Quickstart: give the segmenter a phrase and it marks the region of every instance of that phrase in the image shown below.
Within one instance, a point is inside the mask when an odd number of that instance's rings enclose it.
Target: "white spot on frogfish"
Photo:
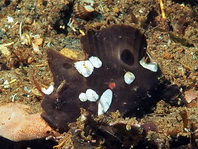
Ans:
[[[82,61],[76,62],[74,64],[74,66],[80,74],[81,74],[85,77],[89,77],[92,73],[94,69],[94,68],[90,61],[88,60],[84,61]]]
[[[79,97],[80,101],[85,102],[86,101],[95,102],[99,99],[99,95],[93,90],[91,89],[87,89],[85,94],[84,92],[83,94],[83,92],[79,94]]]
[[[105,113],[109,108],[111,104],[113,96],[113,92],[109,89],[107,89],[102,95],[99,101],[98,106],[98,115],[101,115]]]
[[[100,68],[102,66],[102,62],[99,58],[95,56],[91,56],[89,59],[89,60],[75,62],[74,65],[74,66],[80,74],[81,74],[85,77],[89,77],[93,72],[94,71],[94,67],[96,68]]]
[[[84,93],[80,93],[79,96],[80,101],[84,102],[88,100],[86,94]]]
[[[151,71],[156,72],[158,71],[158,67],[157,63],[154,62],[150,63],[147,64],[145,61],[145,57],[143,57],[140,61],[140,65],[145,68]]]
[[[135,75],[131,72],[126,72],[124,76],[124,80],[126,84],[131,84],[135,79]]]
[[[100,68],[102,66],[102,62],[99,58],[95,56],[91,56],[89,59],[90,62],[92,63],[93,67],[98,68]]]
[[[86,92],[87,100],[92,102],[96,102],[97,101],[99,97],[97,93],[93,90],[91,89],[87,89]]]

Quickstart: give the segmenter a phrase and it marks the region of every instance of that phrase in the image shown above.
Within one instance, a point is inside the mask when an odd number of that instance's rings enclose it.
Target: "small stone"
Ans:
[[[193,90],[189,90],[184,92],[186,102],[189,103],[191,103],[193,100],[198,99],[198,91]]]
[[[8,49],[7,47],[1,46],[0,47],[0,52],[6,57],[11,55],[11,53]]]
[[[11,87],[10,86],[8,80],[5,80],[3,84],[4,84],[4,88],[6,89]]]
[[[33,19],[30,17],[29,17],[25,19],[25,23],[30,25],[31,24],[33,23]]]
[[[164,53],[163,57],[166,59],[172,59],[173,57],[173,55],[169,53]]]
[[[35,38],[33,42],[34,42],[34,44],[39,46],[42,45],[43,41],[43,38]]]
[[[75,49],[63,48],[60,52],[61,54],[70,59],[79,61],[80,60],[85,60],[86,57],[84,51]]]
[[[120,11],[118,7],[114,7],[113,10],[114,13],[117,14],[120,12]]]

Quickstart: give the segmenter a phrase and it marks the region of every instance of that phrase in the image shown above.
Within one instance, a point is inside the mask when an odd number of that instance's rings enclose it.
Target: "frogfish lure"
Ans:
[[[138,112],[139,108],[146,104],[149,98],[152,98],[151,94],[156,88],[159,82],[160,71],[156,63],[147,60],[149,56],[146,51],[146,47],[147,45],[145,36],[137,29],[126,25],[112,25],[114,26],[104,28],[97,30],[91,29],[87,31],[86,35],[82,36],[80,40],[84,51],[88,56],[86,60],[76,61],[72,60],[65,57],[55,50],[49,49],[47,52],[49,66],[53,75],[55,89],[52,93],[46,94],[41,106],[44,110],[42,116],[52,127],[56,128],[60,131],[68,131],[68,124],[75,121],[80,115],[80,108],[84,108],[90,113],[94,115],[102,115],[108,112],[114,112],[118,110],[122,116],[126,116]]]

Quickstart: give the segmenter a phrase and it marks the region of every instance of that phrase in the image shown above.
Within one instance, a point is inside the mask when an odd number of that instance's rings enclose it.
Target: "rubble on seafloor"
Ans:
[[[23,1],[1,0],[0,3],[0,114],[0,147],[4,149],[39,148],[47,149],[53,148],[125,148],[196,148],[198,145],[198,129],[197,78],[197,56],[198,39],[197,35],[198,29],[197,24],[197,1],[192,0],[188,1],[184,0],[180,1],[170,0],[163,1],[145,0],[136,1],[124,0],[76,0],[46,1],[42,0],[34,1]],[[59,133],[51,128],[51,123],[47,123],[39,116],[42,111],[41,104],[44,98],[43,92],[49,94],[54,91],[61,91],[61,87],[64,87],[64,83],[57,84],[53,87],[53,76],[50,71],[47,61],[47,49],[52,49],[57,50],[73,60],[84,61],[85,58],[91,58],[82,51],[79,37],[86,35],[88,29],[100,30],[109,26],[123,24],[131,26],[141,31],[146,36],[148,57],[141,62],[149,63],[153,60],[161,67],[163,84],[159,86],[155,104],[147,105],[144,102],[144,108],[139,108],[140,115],[134,115],[123,117],[122,112],[112,111],[103,115],[93,116],[88,109],[80,109],[76,120],[72,121],[65,125],[69,131]],[[123,77],[128,85],[137,78],[135,73],[134,77],[129,70],[125,70]],[[116,87],[116,82],[108,82],[107,85],[113,92]],[[99,69],[94,67],[94,72]],[[84,101],[89,99],[81,98]],[[104,108],[102,113],[107,111]],[[81,93],[86,93],[86,90]]]

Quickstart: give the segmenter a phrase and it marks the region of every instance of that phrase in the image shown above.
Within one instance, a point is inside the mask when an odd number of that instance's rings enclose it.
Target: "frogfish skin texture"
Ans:
[[[88,56],[86,60],[78,62],[65,57],[55,50],[50,49],[47,51],[48,59],[48,63],[52,73],[55,85],[55,90],[50,95],[46,95],[42,105],[43,111],[42,116],[52,127],[56,128],[60,131],[68,131],[68,124],[75,121],[80,115],[80,108],[84,108],[90,113],[97,116],[109,112],[114,112],[118,110],[122,116],[127,116],[133,113],[137,113],[140,108],[150,100],[152,100],[152,92],[156,89],[159,82],[158,78],[161,73],[157,65],[148,60],[149,58],[146,52],[146,47],[147,45],[145,36],[137,29],[130,26],[122,25],[112,25],[114,26],[104,28],[100,30],[91,29],[87,31],[86,35],[82,36],[81,39],[82,48]],[[94,66],[95,61],[90,58],[98,58],[99,63],[101,61],[100,67]],[[88,73],[88,76],[83,76],[83,73]],[[77,70],[82,68],[82,70]]]

